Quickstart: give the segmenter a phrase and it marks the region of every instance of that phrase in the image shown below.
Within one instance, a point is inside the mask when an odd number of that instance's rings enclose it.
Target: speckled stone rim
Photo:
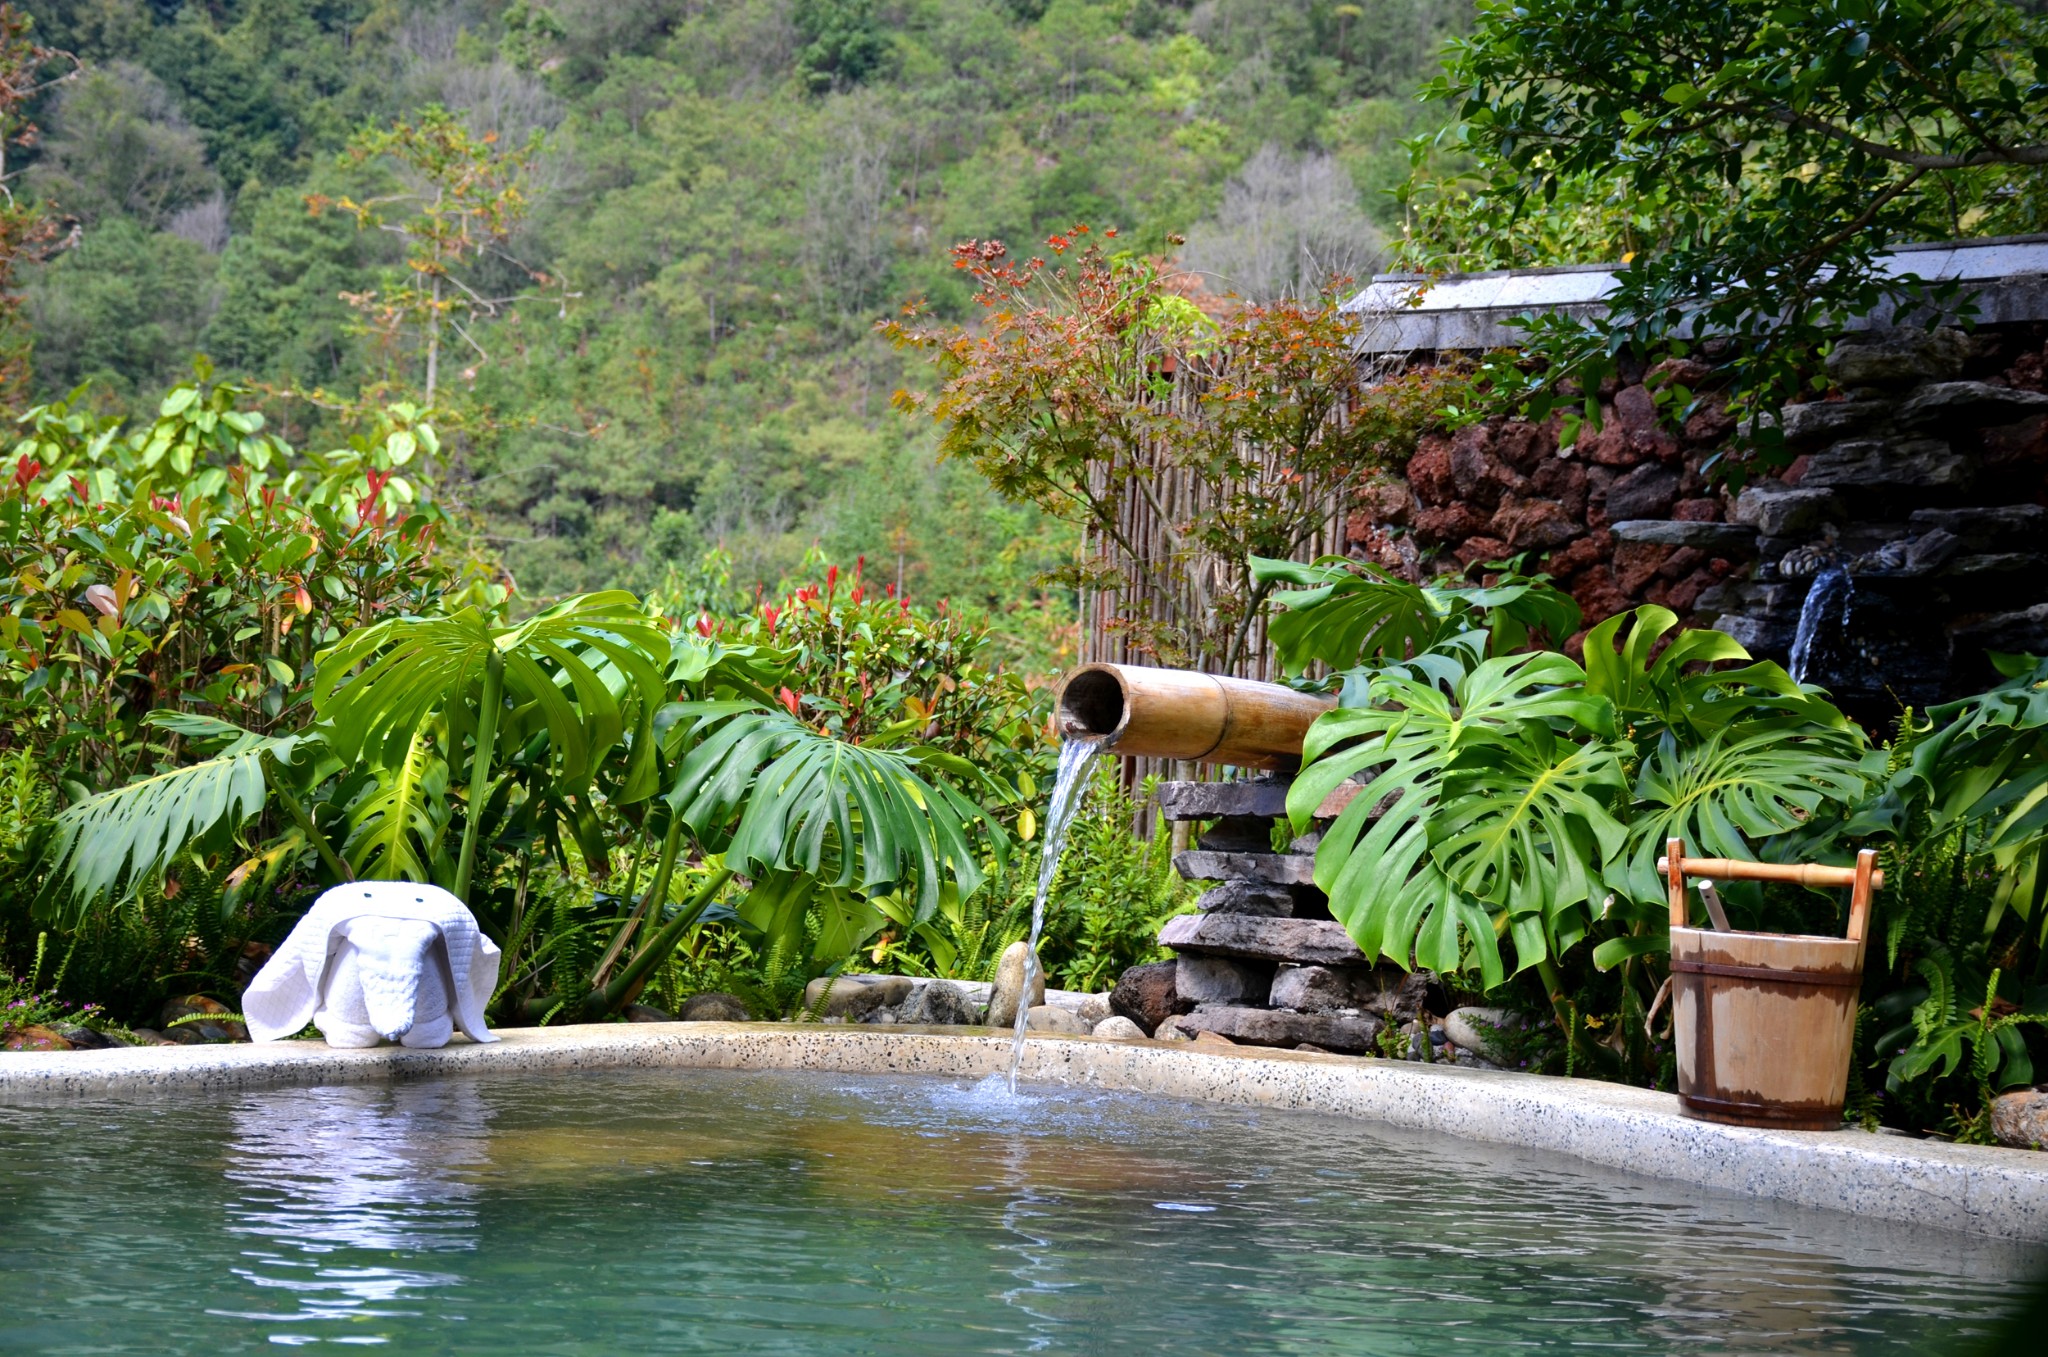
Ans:
[[[1312,1053],[1041,1035],[1027,1042],[1026,1080],[1241,1105],[1342,1115],[1479,1141],[1560,1153],[1609,1167],[1807,1206],[2020,1241],[2048,1242],[2048,1153],[1963,1146],[1852,1131],[1796,1132],[1731,1127],[1682,1117],[1675,1096],[1598,1082]],[[455,1073],[549,1072],[642,1067],[787,1070],[979,1078],[1005,1067],[1010,1038],[990,1030],[665,1022],[503,1030],[493,1045],[458,1042],[440,1050],[337,1050],[316,1041],[0,1055],[0,1104],[49,1105],[100,1097],[217,1096],[262,1088],[420,1079]]]

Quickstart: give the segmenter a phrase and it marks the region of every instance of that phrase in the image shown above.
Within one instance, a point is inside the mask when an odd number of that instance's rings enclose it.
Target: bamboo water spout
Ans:
[[[1186,671],[1115,664],[1091,664],[1072,671],[1063,682],[1059,699],[1059,721],[1062,735],[1103,738],[1110,751],[1124,756],[1165,758],[1260,769],[1289,769],[1298,764],[1305,733],[1314,720],[1336,705],[1333,698],[1302,693],[1280,685]]]

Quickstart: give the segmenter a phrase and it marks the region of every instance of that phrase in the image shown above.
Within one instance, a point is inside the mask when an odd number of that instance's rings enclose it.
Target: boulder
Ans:
[[[1861,332],[1845,336],[1835,344],[1824,363],[1828,375],[1838,386],[1851,389],[1874,388],[1898,395],[1904,388],[1924,382],[1948,382],[1959,376],[1970,354],[1969,340],[1957,330],[1945,328],[1933,329],[1899,328]]]
[[[1342,1010],[1360,1011],[1380,996],[1380,986],[1374,971],[1352,967],[1334,968],[1310,965],[1281,969],[1272,982],[1269,1001],[1274,1007],[1306,1012],[1332,1012]]]
[[[1508,1010],[1490,1007],[1467,1006],[1455,1009],[1444,1019],[1443,1028],[1450,1043],[1497,1064],[1508,1063],[1498,1033],[1522,1027],[1522,1018]]]
[[[913,984],[907,977],[857,974],[817,978],[806,986],[803,1003],[804,1011],[828,1019],[836,1018],[845,1021],[858,1021],[876,1009],[895,1006],[910,996]]]
[[[724,992],[714,992],[695,994],[682,1005],[678,1019],[686,1022],[707,1021],[742,1022],[750,1021],[753,1016],[745,1002],[737,996]]]
[[[1123,1040],[1144,1039],[1146,1034],[1142,1028],[1129,1019],[1120,1015],[1111,1015],[1096,1023],[1091,1030],[1091,1035],[1100,1038],[1112,1040]]]
[[[128,1042],[80,1024],[61,1021],[51,1024],[52,1029],[69,1043],[73,1049],[109,1049],[129,1046]]]
[[[1090,1029],[1073,1012],[1061,1007],[1042,1004],[1030,1008],[1026,1015],[1027,1029],[1031,1031],[1067,1035],[1087,1035]]]
[[[981,1009],[960,986],[948,980],[932,979],[921,987],[898,1008],[899,1021],[908,1024],[946,1026],[972,1026],[981,1023]]]
[[[1222,913],[1272,917],[1287,917],[1293,915],[1295,904],[1294,892],[1286,887],[1250,881],[1227,881],[1203,893],[1196,901],[1196,909],[1206,913]]]
[[[1247,1007],[1203,1008],[1176,1020],[1191,1033],[1214,1033],[1241,1044],[1290,1048],[1306,1042],[1334,1051],[1371,1051],[1381,1024],[1376,1017],[1302,1013]]]
[[[1958,428],[1984,428],[2014,423],[2048,411],[2048,393],[2012,389],[1975,381],[1956,381],[1929,385],[1920,389],[1898,409],[1897,420],[1902,427],[1913,429],[1946,430]]]
[[[1148,1034],[1156,1034],[1159,1026],[1169,1018],[1190,1011],[1193,1003],[1181,999],[1176,989],[1177,961],[1166,961],[1135,966],[1125,971],[1110,994],[1110,1005],[1115,1013],[1131,1020]]]
[[[1605,511],[1610,521],[1656,519],[1664,517],[1679,495],[1681,479],[1678,472],[1652,462],[1637,467],[1613,483],[1605,493]]]
[[[1330,921],[1220,914],[1192,914],[1169,919],[1160,932],[1160,943],[1178,952],[1319,965],[1366,965],[1367,961],[1340,924]]]
[[[1087,994],[1073,1010],[1083,1023],[1092,1027],[1112,1015],[1113,1011],[1110,1005],[1108,993]]]
[[[51,1027],[40,1025],[26,1025],[0,1029],[0,1050],[11,1051],[64,1051],[74,1049],[73,1044]]]
[[[1190,954],[1177,958],[1175,988],[1179,997],[1198,1006],[1209,1004],[1265,1004],[1274,980],[1274,965],[1269,962],[1248,962],[1224,957]]]
[[[675,1016],[657,1006],[635,1002],[627,1005],[621,1012],[626,1021],[633,1023],[656,1023],[676,1021]]]
[[[1155,1040],[1174,1042],[1186,1042],[1193,1040],[1193,1031],[1186,1026],[1186,1015],[1175,1015],[1162,1022],[1152,1034]]]
[[[1043,1004],[1045,995],[1043,963],[1030,965],[1032,983],[1028,998],[1025,994],[1027,959],[1031,955],[1027,941],[1020,940],[1008,946],[1000,957],[988,1004],[987,1021],[991,1026],[1008,1027],[1015,1023],[1020,1007],[1028,1009]]]
[[[2048,1088],[2032,1088],[2004,1094],[1994,1099],[1991,1109],[1991,1133],[1999,1144],[2015,1148],[2039,1150],[2048,1149]]]

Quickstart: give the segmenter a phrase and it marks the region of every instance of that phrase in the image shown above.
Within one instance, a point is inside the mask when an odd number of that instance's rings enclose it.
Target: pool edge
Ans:
[[[1309,1053],[1037,1034],[1026,1046],[1027,1079],[1240,1105],[1324,1112],[1483,1142],[1556,1152],[1603,1166],[1812,1207],[2013,1240],[2048,1242],[2048,1154],[1845,1132],[1793,1132],[1732,1127],[1682,1117],[1675,1096],[1593,1081]],[[317,1042],[136,1048],[92,1052],[10,1053],[0,1058],[0,1105],[57,1105],[104,1096],[221,1094],[264,1088],[414,1079],[455,1072],[561,1071],[583,1068],[692,1067],[980,1077],[1004,1067],[1010,1038],[994,1031],[666,1022],[506,1029],[488,1046],[459,1041],[439,1050],[336,1050]]]

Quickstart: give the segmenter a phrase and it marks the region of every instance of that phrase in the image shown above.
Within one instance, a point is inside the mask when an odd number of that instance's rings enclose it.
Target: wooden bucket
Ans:
[[[1671,983],[1680,1101],[1687,1116],[1732,1124],[1806,1130],[1839,1129],[1853,1047],[1871,893],[1883,879],[1867,849],[1852,868],[1747,863],[1720,859],[1685,859],[1678,841],[1670,841],[1664,863],[1671,890]],[[1847,938],[1690,928],[1683,882],[1687,874],[1726,879],[1788,880],[1816,886],[1849,886],[1853,891]]]

